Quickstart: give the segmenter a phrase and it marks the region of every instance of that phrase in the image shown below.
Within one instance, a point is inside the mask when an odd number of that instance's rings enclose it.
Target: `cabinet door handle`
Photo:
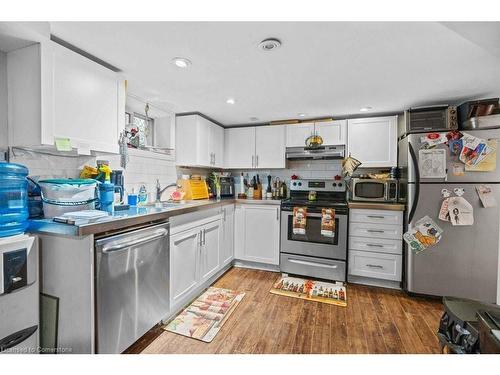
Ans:
[[[252,168],[254,168],[255,164],[254,163],[255,157],[256,156],[252,155]]]
[[[213,165],[217,164],[216,163],[216,155],[217,154],[213,153]]]
[[[374,233],[383,233],[386,231],[382,230],[379,230],[367,229],[367,232]]]
[[[368,218],[382,219],[386,218],[384,216],[376,215],[367,215]]]
[[[277,206],[276,211],[276,220],[279,220],[279,209]]]
[[[380,265],[368,264],[366,264],[366,266],[372,268],[383,269],[384,267]]]
[[[379,244],[375,244],[367,243],[366,246],[370,247],[374,247],[383,248],[384,246]]]
[[[258,163],[259,158],[257,154],[256,156],[256,165],[257,169],[258,167],[259,161]]]

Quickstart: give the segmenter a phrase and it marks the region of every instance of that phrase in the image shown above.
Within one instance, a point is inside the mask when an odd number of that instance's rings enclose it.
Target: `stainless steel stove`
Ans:
[[[348,220],[348,212],[346,196],[346,186],[342,179],[333,180],[321,179],[310,179],[308,180],[291,180],[290,185],[290,198],[282,201],[281,206],[282,213],[281,222],[280,268],[281,272],[329,280],[346,281],[347,236]],[[321,234],[321,208],[331,208],[335,210],[335,228],[334,237],[326,237]],[[293,234],[293,207],[307,207],[306,234]],[[311,191],[316,192],[316,200],[308,200]]]

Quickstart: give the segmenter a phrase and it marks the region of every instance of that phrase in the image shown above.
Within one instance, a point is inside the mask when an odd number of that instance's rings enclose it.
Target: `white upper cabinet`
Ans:
[[[9,52],[7,56],[8,66],[9,124],[10,145],[25,146],[53,145],[56,137],[70,138],[72,147],[87,152],[91,150],[105,152],[118,153],[118,138],[125,125],[125,92],[124,81],[114,72],[72,51],[53,42],[48,41]]]
[[[371,168],[374,167],[392,167],[397,165],[397,116],[366,118],[348,120],[348,154],[362,162],[361,167]]]
[[[316,134],[322,137],[323,141],[323,145],[345,145],[347,141],[347,120],[336,120],[334,121],[316,122],[315,125],[316,130]]]
[[[314,123],[313,122],[309,123],[303,123],[288,125],[286,127],[286,147],[306,147],[305,141],[309,136],[313,135],[314,129]]]
[[[323,138],[323,145],[345,145],[347,141],[347,120],[336,120],[334,121],[327,121],[309,122],[287,125],[286,128],[286,147],[304,147],[307,138],[315,133]]]
[[[285,156],[286,150],[285,144],[286,128],[284,125],[275,125],[271,126],[264,126],[256,127],[255,131],[255,168],[285,168],[286,164]]]
[[[224,158],[225,162],[225,167],[228,168],[249,169],[254,167],[255,159],[255,127],[243,127],[239,128],[233,128],[225,129],[225,137],[224,150],[225,154]]]
[[[250,169],[255,168],[285,168],[285,126],[277,125],[271,126],[247,127],[225,129],[225,155],[224,159],[226,168]]]
[[[176,118],[176,126],[175,135],[176,161],[177,165],[187,166],[208,167],[223,167],[224,153],[224,129],[218,125],[198,115],[190,115],[186,116],[180,116]]]

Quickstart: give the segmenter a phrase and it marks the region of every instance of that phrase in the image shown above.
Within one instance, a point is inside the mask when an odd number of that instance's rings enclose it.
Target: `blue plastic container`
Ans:
[[[110,212],[108,213],[113,213],[114,209],[114,201],[115,185],[111,183],[106,182],[99,184],[99,194],[100,210]]]
[[[28,221],[29,213],[28,209],[27,176],[29,172],[25,166],[12,163],[0,162],[0,237],[6,237],[24,233],[28,226]]]

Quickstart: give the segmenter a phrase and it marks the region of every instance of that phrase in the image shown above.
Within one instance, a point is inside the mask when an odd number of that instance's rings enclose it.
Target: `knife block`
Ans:
[[[256,189],[254,189],[253,195],[253,199],[262,199],[262,185],[258,184]]]

